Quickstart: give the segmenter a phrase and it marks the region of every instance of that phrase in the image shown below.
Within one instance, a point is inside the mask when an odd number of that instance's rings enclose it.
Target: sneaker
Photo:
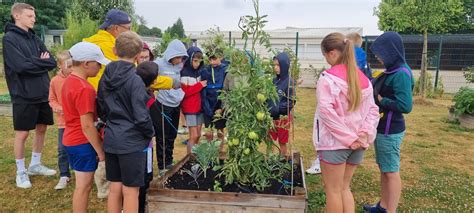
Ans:
[[[60,177],[59,182],[57,184],[54,188],[54,189],[59,190],[66,188],[67,184],[70,180],[70,178],[68,177]]]
[[[178,129],[177,133],[180,134],[188,134],[188,128],[186,127],[182,127]]]
[[[188,139],[187,139],[183,141],[182,140],[182,144],[187,145],[188,143]]]
[[[310,168],[306,170],[306,173],[311,174],[317,174],[321,173],[321,170],[319,160],[315,160]]]
[[[26,189],[27,188],[31,188],[32,186],[30,181],[29,178],[28,173],[27,175],[26,171],[21,171],[23,172],[17,172],[16,179],[16,183],[17,187]]]
[[[41,164],[38,164],[30,166],[29,167],[27,171],[28,175],[43,175],[47,176],[54,175],[56,174],[56,170],[52,169],[50,169],[47,167]]]
[[[367,213],[385,213],[387,212],[385,208],[383,208],[380,206],[380,202],[378,202],[378,203],[374,205],[366,204],[363,206],[363,210]]]

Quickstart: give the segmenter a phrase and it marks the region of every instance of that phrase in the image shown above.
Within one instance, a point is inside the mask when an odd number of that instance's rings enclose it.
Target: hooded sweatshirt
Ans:
[[[384,71],[385,79],[381,88],[378,94],[383,97],[380,103],[376,101],[382,112],[382,117],[379,123],[378,130],[379,133],[392,134],[400,133],[405,131],[405,123],[403,113],[407,113],[411,112],[413,103],[412,100],[412,90],[414,85],[414,81],[412,77],[412,71],[405,61],[405,53],[402,38],[397,32],[386,32],[377,38],[372,45],[371,49],[374,54],[383,61],[386,70]],[[373,98],[377,100],[377,96]]]
[[[348,86],[346,78],[346,65],[337,65],[322,73],[317,83],[317,106],[314,123],[313,136],[313,142],[317,150],[330,150],[349,149],[351,144],[357,140],[362,136],[367,135],[367,140],[361,141],[363,145],[362,147],[366,148],[374,141],[377,132],[376,129],[379,119],[378,108],[373,99],[373,89],[366,76],[359,70],[358,71],[362,91],[361,105],[354,111],[348,111],[349,107],[348,94]]]
[[[216,109],[222,109],[222,101],[218,99],[220,92],[224,87],[224,82],[226,78],[227,72],[227,67],[229,66],[229,62],[222,60],[220,66],[214,67],[211,65],[207,66],[206,68],[202,70],[201,75],[202,80],[207,80],[207,86],[203,89],[201,93],[202,103],[202,109],[205,115],[212,118],[214,116]]]
[[[270,100],[269,99],[270,111],[271,115],[275,121],[282,115],[287,115],[289,111],[291,111],[295,103],[294,97],[295,93],[294,88],[296,82],[289,76],[290,61],[289,54],[283,52],[274,57],[278,60],[280,68],[280,73],[273,79],[273,83],[276,87],[278,94],[278,99],[276,103]]]
[[[183,62],[175,65],[171,64],[171,59],[175,57],[184,57],[183,61],[185,61],[188,57],[184,44],[179,40],[176,39],[169,43],[169,44],[163,55],[163,57],[158,59],[155,61],[159,66],[159,76],[168,76],[172,78],[174,82],[180,82],[180,73],[183,67]],[[183,99],[185,94],[181,88],[176,88],[178,89],[162,90],[158,91],[157,100],[164,105],[170,107],[178,107]]]
[[[154,132],[152,121],[146,104],[150,97],[147,93],[145,86],[141,78],[135,74],[135,65],[131,63],[119,60],[108,64],[100,81],[97,100],[98,102],[98,112],[99,116],[106,124],[104,139],[104,151],[113,154],[126,154],[144,150],[149,144]]]
[[[189,56],[188,60],[185,62],[183,70],[181,72],[181,87],[185,94],[184,98],[182,102],[182,110],[184,114],[197,114],[201,113],[201,91],[203,88],[202,84],[200,83],[201,79],[200,73],[203,66],[204,66],[204,62],[202,61],[197,69],[194,69],[192,63],[193,58],[196,53],[203,53],[198,47],[190,47],[187,52]]]
[[[105,57],[111,61],[115,61],[118,60],[118,56],[114,54],[113,49],[115,45],[116,39],[114,36],[105,30],[99,30],[98,32],[90,37],[82,39],[83,41],[93,43],[99,46],[103,53]],[[168,89],[172,88],[173,80],[166,76],[158,76],[157,81],[154,85],[154,89]],[[104,72],[105,66],[102,66],[98,73],[95,77],[89,77],[87,80],[94,88],[97,92],[98,85],[101,78]]]
[[[2,42],[3,46],[4,68],[7,83],[12,102],[15,104],[31,104],[48,102],[49,89],[50,79],[48,75],[48,71],[54,69],[57,65],[54,57],[50,54],[50,58],[46,59],[41,59],[40,57],[43,52],[49,52],[42,41],[37,37],[32,29],[26,31],[18,27],[12,23],[7,23],[5,30],[5,34]]]

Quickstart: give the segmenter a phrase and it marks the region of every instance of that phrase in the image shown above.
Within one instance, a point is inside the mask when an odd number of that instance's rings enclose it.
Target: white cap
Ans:
[[[73,61],[95,61],[103,65],[107,65],[110,61],[111,60],[106,59],[103,53],[100,48],[100,47],[95,44],[88,42],[80,42],[70,47],[69,52]]]

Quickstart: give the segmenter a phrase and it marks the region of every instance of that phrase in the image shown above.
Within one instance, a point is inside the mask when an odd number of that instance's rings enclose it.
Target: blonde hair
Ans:
[[[360,87],[359,75],[354,53],[354,47],[351,41],[345,38],[344,34],[338,33],[331,33],[324,38],[321,44],[322,52],[327,53],[333,50],[337,50],[341,52],[341,57],[337,61],[338,64],[342,64],[346,65],[347,71],[348,95],[348,100],[350,104],[348,111],[354,111],[360,106],[362,97],[362,93]]]
[[[143,47],[143,43],[139,35],[134,32],[130,31],[129,31],[121,33],[118,37],[117,37],[115,45],[117,56],[121,58],[126,58],[130,59],[136,57],[142,51]]]
[[[59,51],[56,55],[57,58],[59,62],[63,62],[71,60],[71,56],[68,50],[61,50],[63,51]]]
[[[353,45],[358,45],[356,46],[361,47],[363,42],[362,39],[362,38],[359,33],[355,32],[353,32],[348,34],[347,33],[346,38],[350,40],[355,44]]]
[[[16,3],[12,5],[11,10],[11,15],[13,16],[15,14],[20,13],[25,9],[27,9],[35,11],[35,8],[32,6],[28,4],[24,3]]]

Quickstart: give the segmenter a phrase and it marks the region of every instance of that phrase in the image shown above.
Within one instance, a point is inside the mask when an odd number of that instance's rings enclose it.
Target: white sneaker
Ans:
[[[321,173],[321,171],[319,159],[318,159],[314,161],[313,162],[312,166],[308,169],[307,168],[306,173],[311,174],[317,174]]]
[[[70,180],[70,178],[68,177],[60,177],[58,184],[54,187],[54,189],[59,190],[66,188],[67,184]]]
[[[178,129],[177,133],[180,134],[188,134],[189,132],[187,127],[182,127]]]
[[[52,169],[50,169],[47,167],[41,164],[37,164],[35,165],[29,166],[28,171],[27,170],[28,175],[43,175],[47,176],[54,175],[56,174],[56,170]]]
[[[17,172],[16,179],[16,183],[17,187],[26,189],[27,188],[31,188],[32,186],[27,173],[25,172],[27,171],[23,171],[21,172]]]

